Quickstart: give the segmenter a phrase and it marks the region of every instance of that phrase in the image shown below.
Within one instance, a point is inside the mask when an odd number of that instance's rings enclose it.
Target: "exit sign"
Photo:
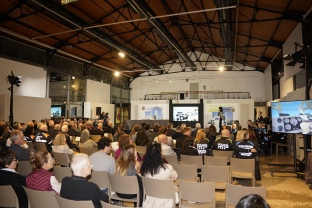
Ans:
[[[79,1],[77,0],[61,0],[61,4],[63,5],[75,2]]]

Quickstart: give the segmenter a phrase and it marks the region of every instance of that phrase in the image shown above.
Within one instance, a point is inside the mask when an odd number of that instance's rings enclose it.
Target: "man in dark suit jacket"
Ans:
[[[95,135],[101,135],[102,138],[104,136],[103,125],[102,123],[98,123],[97,128],[93,129],[92,134],[90,131],[90,134]]]
[[[23,188],[24,185],[26,188],[26,179],[15,171],[17,164],[17,158],[16,160],[15,155],[13,152],[7,151],[9,152],[1,153],[0,156],[0,185],[2,186],[7,185],[11,185],[15,192],[18,198],[20,208],[28,208],[28,201],[27,196]]]
[[[63,178],[61,188],[60,196],[67,199],[79,201],[92,200],[93,204],[95,208],[102,208],[100,201],[108,202],[109,200],[108,196],[102,191],[100,189],[97,185],[87,180],[86,177],[91,174],[91,164],[88,155],[84,154],[75,154],[72,160],[71,167],[73,171],[73,176]]]
[[[9,146],[9,151],[14,152],[16,156],[19,161],[29,161],[30,159],[30,154],[27,150],[26,148],[20,146],[25,143],[24,142],[23,136],[21,132],[22,131],[17,130],[13,130],[10,135],[10,139],[12,140],[12,143],[10,147]]]
[[[113,128],[111,120],[110,122],[109,120],[108,125],[105,129],[104,127],[104,133],[109,133],[107,134],[112,133],[110,134],[114,135],[116,130],[117,129]]]

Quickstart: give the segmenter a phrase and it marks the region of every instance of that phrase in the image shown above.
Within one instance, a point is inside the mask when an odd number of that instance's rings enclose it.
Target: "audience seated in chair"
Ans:
[[[5,185],[11,185],[15,192],[19,200],[19,208],[27,208],[28,206],[28,201],[27,196],[22,186],[26,186],[26,181],[24,177],[18,174],[15,170],[18,163],[18,159],[17,161],[16,156],[13,152],[8,151],[7,152],[1,153],[0,156],[0,169],[1,167],[0,174],[0,186]]]
[[[21,144],[22,146],[25,142],[23,138],[22,132],[18,130],[13,130],[10,135],[10,139],[12,140],[13,144],[9,147],[9,151],[11,151],[15,153],[16,157],[19,161],[29,161],[30,159],[30,154],[27,149],[21,146]]]
[[[73,171],[73,176],[63,178],[62,183],[61,189],[60,196],[67,199],[81,201],[92,200],[95,208],[102,208],[100,201],[108,202],[109,200],[107,194],[100,190],[100,188],[96,184],[87,181],[86,177],[91,174],[92,166],[88,157],[89,156],[85,154],[81,153],[74,155],[72,160],[71,167]]]
[[[270,208],[270,207],[264,199],[260,196],[256,194],[249,194],[251,195],[247,195],[241,199],[238,203],[235,208],[266,208]]]
[[[81,132],[80,141],[79,147],[88,148],[93,149],[93,151],[98,147],[96,143],[90,138],[90,132],[86,129],[85,129]]]
[[[109,138],[103,137],[98,142],[98,148],[99,148],[98,152],[93,153],[89,158],[92,165],[94,171],[105,171],[111,174],[114,174],[116,165],[113,157],[109,155],[111,150],[111,141]]]
[[[69,147],[66,142],[66,138],[64,134],[57,134],[54,140],[53,141],[52,151],[55,152],[59,153],[74,154],[74,151],[71,149]]]
[[[34,190],[41,191],[54,191],[59,194],[60,193],[60,189],[61,187],[59,183],[52,172],[49,172],[50,169],[52,169],[54,164],[54,160],[49,152],[45,151],[46,152],[40,152],[36,153],[36,155],[31,158],[31,162],[34,167],[35,171],[27,176],[26,180],[26,184],[27,188]]]

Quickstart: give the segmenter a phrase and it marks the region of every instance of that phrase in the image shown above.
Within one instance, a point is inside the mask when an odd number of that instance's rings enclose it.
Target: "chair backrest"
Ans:
[[[144,195],[145,195],[158,198],[167,199],[172,199],[173,201],[173,207],[175,208],[176,204],[175,192],[175,188],[174,181],[172,180],[165,180],[155,179],[144,177],[142,177],[142,179],[144,190]]]
[[[80,151],[80,153],[84,153],[88,155],[89,156],[94,153],[94,152],[93,148],[83,147],[79,147]]]
[[[70,164],[69,159],[66,153],[52,152],[54,160],[55,160],[55,165],[66,166],[64,167],[69,167]]]
[[[11,185],[7,185],[3,186],[1,184],[0,189],[0,207],[14,207],[19,208],[19,202],[16,194],[14,190]]]
[[[226,183],[230,183],[231,182],[230,171],[230,167],[228,166],[215,166],[203,165],[202,168],[201,182],[214,182],[216,183],[215,187],[217,188],[215,189],[225,189],[226,185]]]
[[[197,165],[195,164],[191,165],[177,164],[172,163],[174,164],[171,164],[174,170],[177,172],[179,181],[182,180],[197,181]]]
[[[107,172],[105,171],[92,171],[91,177],[90,177],[89,181],[94,183],[98,185],[101,189],[106,188],[110,187],[109,186],[109,178],[108,180]]]
[[[101,135],[91,135],[91,139],[95,141],[96,142],[97,142],[101,139]]]
[[[203,207],[213,207],[214,208],[216,206],[215,193],[215,186],[213,182],[205,183],[200,183],[181,180],[180,179],[179,186],[179,192],[180,200],[179,207],[182,207],[184,203],[188,203],[183,200],[189,201],[203,203],[210,203],[210,206],[208,204]],[[188,207],[193,207],[192,204]],[[187,207],[189,206],[184,206]]]
[[[203,159],[202,155],[198,156],[183,155],[179,155],[181,156],[181,164],[196,164],[198,169],[200,169],[202,167],[203,163]]]
[[[33,170],[31,165],[30,162],[31,161],[18,161],[18,165],[16,169],[16,170],[19,174],[23,176],[27,176],[28,174],[32,173]]]
[[[212,156],[214,157],[210,156],[204,156],[204,163],[205,165],[216,166],[227,166],[227,157],[225,156],[220,157]]]
[[[178,159],[177,155],[167,155],[163,157],[167,160],[167,162],[170,164],[178,164]]]
[[[101,201],[102,208],[120,208],[120,206],[118,206],[108,203]],[[129,208],[133,208],[135,207],[131,207],[127,206]]]
[[[25,187],[23,187],[25,191],[29,201],[30,205],[31,208],[57,208],[59,207],[57,201],[55,197],[54,198],[55,192],[53,191],[42,191],[32,190]]]
[[[136,146],[136,148],[137,152],[145,154],[146,152],[146,150],[147,146]]]
[[[109,184],[108,195],[110,199],[113,194],[112,192],[115,192],[125,194],[138,194],[136,195],[139,196],[139,190],[137,178],[136,176],[121,176],[113,175],[109,173],[107,173],[107,175],[109,180]],[[138,196],[137,198],[137,205],[139,205],[139,197]]]
[[[60,183],[61,183],[63,178],[65,177],[69,177],[72,176],[72,171],[70,167],[66,167],[54,166],[53,171],[54,175],[58,181]]]
[[[247,159],[231,158],[231,162],[230,167],[231,172],[237,172],[248,173],[252,173],[252,176],[254,176],[255,168],[255,159]]]
[[[93,202],[91,200],[87,201],[78,201],[66,199],[57,195],[55,195],[55,197],[57,201],[60,208],[94,208]]]
[[[30,153],[34,153],[35,152],[35,148],[33,142],[29,141],[31,142],[26,142],[26,143],[28,147],[28,149],[27,149]]]
[[[233,151],[225,151],[217,150],[213,150],[213,156],[220,157],[225,157],[223,156],[227,157],[227,162],[230,162],[230,159],[233,155]]]
[[[46,144],[47,143],[39,142],[35,142],[35,148],[36,152],[42,151],[40,152],[47,151]]]
[[[237,185],[229,184],[227,184],[226,187],[226,208],[230,205],[235,207],[242,197],[243,197],[250,194],[257,194],[261,196],[265,201],[266,199],[266,187],[249,187]]]

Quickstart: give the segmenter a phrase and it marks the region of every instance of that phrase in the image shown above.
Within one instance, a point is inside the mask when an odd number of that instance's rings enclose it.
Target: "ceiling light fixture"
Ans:
[[[225,70],[224,69],[224,66],[220,66],[219,69],[221,71]]]
[[[75,78],[75,76],[72,76],[73,81]]]
[[[126,57],[124,56],[126,55],[122,52],[119,52],[118,55],[122,58]]]
[[[119,77],[120,73],[119,71],[115,71],[114,75],[117,77]]]
[[[170,78],[169,82],[171,83],[172,81]]]

